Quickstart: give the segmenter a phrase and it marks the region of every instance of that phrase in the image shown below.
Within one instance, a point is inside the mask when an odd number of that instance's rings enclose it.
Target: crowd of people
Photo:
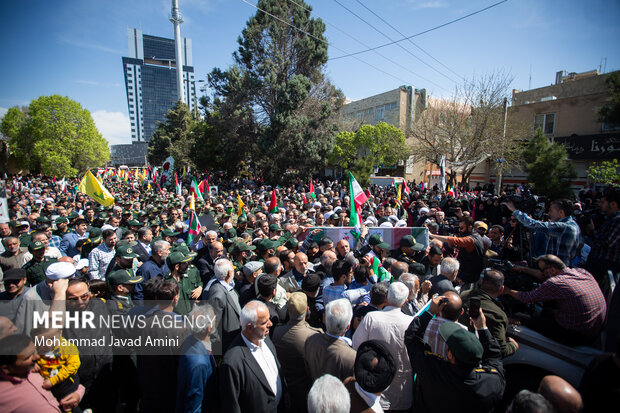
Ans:
[[[559,412],[604,411],[620,401],[620,324],[613,278],[620,270],[620,190],[583,191],[577,199],[529,203],[528,192],[516,187],[497,197],[489,186],[448,193],[409,182],[407,186],[368,187],[361,210],[362,228],[341,232],[341,238],[329,237],[331,228],[349,228],[352,204],[347,184],[338,180],[317,180],[311,188],[304,183],[274,188],[250,180],[214,181],[215,190],[200,194],[116,179],[103,179],[103,185],[114,195],[114,204],[106,208],[68,184],[69,190],[47,176],[14,176],[5,181],[9,207],[8,217],[0,224],[0,412],[307,412]],[[503,360],[519,352],[519,342],[509,335],[509,325],[521,323],[566,346],[591,346],[603,350],[587,369],[581,382],[571,384],[562,377],[548,375],[534,387],[509,395]],[[123,326],[73,324],[69,321],[85,313],[123,319]],[[32,323],[46,312],[61,314],[62,326]],[[145,338],[169,340],[155,352],[134,344]],[[535,303],[540,311],[517,315],[506,308]],[[404,228],[426,228],[402,234],[391,245],[383,235]],[[88,345],[103,334],[111,345]],[[169,319],[176,321],[164,328],[150,328]],[[145,327],[135,327],[130,320],[146,320]]]

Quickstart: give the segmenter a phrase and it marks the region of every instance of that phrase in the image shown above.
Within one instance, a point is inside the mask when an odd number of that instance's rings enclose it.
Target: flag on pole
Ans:
[[[403,181],[403,185],[404,193],[407,195],[409,195],[411,191],[410,189],[407,185],[406,181],[404,179]]]
[[[440,159],[439,168],[440,166],[440,188],[439,186],[440,191],[444,191],[446,188],[446,156],[442,155]]]
[[[275,192],[275,188],[273,188],[272,191],[270,203],[269,208],[269,212],[272,213],[276,213],[277,211],[277,200]]]
[[[197,199],[201,201],[204,201],[204,199],[196,182],[195,178],[192,178],[192,182],[191,186],[190,191],[193,192]]]
[[[190,209],[189,214],[190,214],[190,218],[188,234],[188,244],[192,245],[191,244],[194,239],[195,238],[199,237],[201,225],[198,219],[198,217],[194,209]],[[193,195],[192,198],[193,200]]]
[[[245,211],[243,208],[245,205],[239,195],[238,196],[238,211],[237,216],[238,218],[242,216],[244,217],[246,216]]]
[[[65,176],[63,176],[63,179],[57,183],[60,185],[62,193],[66,193],[66,189],[67,185],[66,183]]]
[[[316,200],[317,199],[316,194],[314,188],[312,178],[310,181],[310,186],[309,193],[310,191],[310,196]]]
[[[349,191],[351,199],[350,226],[355,228],[350,232],[356,239],[360,237],[361,233],[361,212],[362,206],[368,199],[366,195],[359,184],[355,179],[352,173],[349,171]]]
[[[177,173],[175,171],[175,184],[176,192],[177,196],[181,196],[182,194],[182,186],[179,182],[177,177]]]
[[[102,184],[96,179],[89,169],[84,176],[82,180],[78,186],[78,190],[84,193],[102,205],[107,207],[114,204],[114,198]]]
[[[198,186],[199,190],[203,193],[203,199],[205,195],[209,195],[210,193],[210,187],[208,181],[208,179],[204,179]]]

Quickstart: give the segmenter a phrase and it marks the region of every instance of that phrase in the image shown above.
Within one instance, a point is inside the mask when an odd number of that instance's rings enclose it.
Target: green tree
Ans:
[[[90,168],[101,166],[109,160],[110,154],[107,142],[97,130],[89,111],[76,102],[67,97],[54,95],[50,96],[42,96],[32,101],[28,107],[20,109],[16,107],[11,108],[3,118],[0,129],[3,134],[9,137],[9,149],[23,166],[36,173],[73,176]]]
[[[599,112],[599,121],[613,124],[620,125],[620,71],[616,71],[607,77],[606,82],[610,95],[605,106],[602,107]]]
[[[327,59],[327,43],[323,35],[326,25],[319,19],[310,18],[311,8],[301,0],[297,2],[284,2],[277,0],[259,0],[258,7],[263,10],[249,19],[238,40],[239,48],[233,55],[234,65],[225,71],[216,68],[207,76],[213,92],[213,98],[207,110],[213,113],[207,119],[213,126],[217,137],[215,146],[226,163],[228,173],[243,165],[271,182],[284,182],[288,176],[308,175],[322,168],[332,148],[337,131],[335,116],[343,101],[343,94],[326,80],[323,72]]]
[[[570,186],[571,180],[577,177],[576,173],[571,163],[569,162],[567,152],[564,146],[557,143],[551,142],[545,137],[540,128],[538,128],[533,136],[526,144],[522,154],[523,156],[525,170],[528,174],[528,182],[532,184],[534,194],[547,196],[549,199],[570,198],[574,196]]]
[[[378,167],[382,165],[394,165],[400,160],[405,160],[409,155],[403,132],[399,128],[381,121],[376,126],[365,124],[355,133],[347,131],[340,132],[336,137],[334,147],[329,157],[329,163],[352,171],[358,181],[363,185],[367,184],[374,167]]]
[[[603,161],[598,164],[595,163],[587,169],[588,177],[598,184],[609,185],[617,187],[620,186],[620,164],[617,158],[609,161]]]
[[[178,100],[174,107],[167,112],[164,122],[159,122],[157,128],[150,139],[148,147],[148,159],[151,164],[157,165],[161,165],[168,156],[172,155],[175,161],[175,169],[182,169],[184,166],[195,167],[192,154],[195,140],[194,130],[196,126],[196,122],[192,116],[186,104]]]

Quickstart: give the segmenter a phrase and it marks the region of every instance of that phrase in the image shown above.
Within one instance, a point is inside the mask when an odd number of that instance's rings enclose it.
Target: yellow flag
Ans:
[[[245,205],[239,195],[238,196],[238,217],[240,217],[245,214],[243,208]]]
[[[114,204],[114,198],[108,191],[94,176],[89,169],[84,176],[78,187],[79,191],[86,194],[99,203],[104,206],[110,206]]]
[[[191,198],[190,196],[189,206],[189,210],[195,210],[195,198],[193,192]]]

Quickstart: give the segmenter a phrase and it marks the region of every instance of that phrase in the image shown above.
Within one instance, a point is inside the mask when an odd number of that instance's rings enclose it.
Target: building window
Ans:
[[[540,127],[544,134],[553,134],[554,130],[555,119],[555,115],[553,112],[548,114],[541,114],[535,115],[534,126],[534,131]]]
[[[380,106],[376,108],[376,119],[380,120],[383,119],[384,119],[385,109],[385,107],[384,106]]]

